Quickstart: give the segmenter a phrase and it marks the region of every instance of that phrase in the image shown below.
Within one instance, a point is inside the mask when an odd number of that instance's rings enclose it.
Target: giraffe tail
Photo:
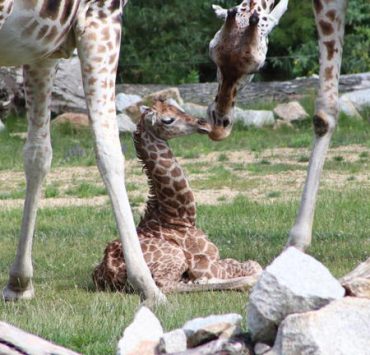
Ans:
[[[179,283],[170,289],[162,290],[167,293],[187,293],[194,292],[217,291],[226,291],[230,290],[237,291],[242,291],[246,292],[250,290],[256,283],[260,277],[261,273],[257,273],[250,276],[240,277],[229,279],[217,279],[209,280],[203,283]]]

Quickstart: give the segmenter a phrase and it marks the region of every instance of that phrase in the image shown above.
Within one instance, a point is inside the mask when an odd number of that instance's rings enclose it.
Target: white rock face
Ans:
[[[138,95],[133,95],[121,93],[119,93],[116,97],[116,108],[117,112],[122,112],[128,107],[137,103],[141,101],[142,99],[143,98]]]
[[[159,321],[153,313],[146,307],[141,307],[136,314],[133,322],[125,330],[122,338],[118,344],[117,355],[139,355],[137,354],[154,355],[156,352],[156,348],[163,334],[163,329]]]
[[[185,351],[187,348],[187,338],[185,332],[181,329],[177,329],[175,330],[164,334],[160,340],[159,346],[158,349],[160,353],[168,354],[180,352]]]
[[[350,101],[353,103],[357,110],[361,110],[368,106],[370,106],[370,89],[365,89],[363,90],[358,90],[344,94],[340,97]]]
[[[155,92],[147,96],[143,99],[144,103],[146,101],[150,101],[161,100],[165,101],[169,99],[174,99],[181,107],[184,103],[179,90],[177,87],[172,87],[174,88],[170,88]]]
[[[207,107],[205,106],[200,105],[192,103],[184,103],[182,106],[183,110],[187,113],[196,117],[203,118],[207,118]]]
[[[242,122],[244,126],[254,126],[259,128],[261,127],[274,125],[275,121],[273,111],[254,110],[244,110],[237,107],[234,112],[234,120]],[[192,103],[186,103],[182,106],[184,111],[194,116],[206,119],[207,117],[207,108],[208,107]]]
[[[353,103],[344,95],[342,95],[339,100],[339,110],[348,116],[351,117],[359,119],[363,118],[362,117],[358,111]]]
[[[221,337],[226,337],[228,338],[241,331],[240,329],[242,317],[238,314],[227,314],[223,315],[212,315],[208,317],[204,318],[197,318],[186,322],[182,328],[185,333],[187,337],[187,341],[188,347],[194,347],[202,343]]]
[[[291,122],[296,121],[304,120],[304,119],[308,118],[308,114],[298,101],[291,101],[293,102],[285,103],[277,105],[273,111],[277,117],[285,121]]]
[[[310,256],[301,252],[294,247],[290,247],[274,260],[272,264],[266,268],[253,290],[250,296],[248,311],[248,324],[252,337],[252,341],[272,344],[275,338],[279,324],[289,315],[295,313],[301,313],[319,309],[334,300],[342,298],[345,292],[338,281],[332,276],[326,267]]]
[[[243,110],[239,108],[235,108],[235,121],[239,121],[243,123],[244,126],[254,126],[258,128],[266,126],[270,126],[274,124],[275,122],[274,115],[272,111],[256,110]]]
[[[134,124],[131,120],[129,116],[123,113],[117,114],[117,119],[118,127],[120,132],[131,132],[131,133],[135,132],[136,128],[136,124]]]
[[[274,346],[271,351],[264,355],[299,355],[304,354],[327,355],[370,355],[370,300],[350,297],[347,297],[340,300],[335,301],[320,310],[299,314],[290,315],[281,323]]]

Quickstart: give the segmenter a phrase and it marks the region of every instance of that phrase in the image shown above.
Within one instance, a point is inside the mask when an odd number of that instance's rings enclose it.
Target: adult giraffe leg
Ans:
[[[77,46],[81,62],[84,88],[95,141],[95,148],[98,167],[110,197],[120,237],[123,247],[129,282],[137,290],[148,305],[164,302],[166,298],[157,287],[144,260],[137,234],[125,186],[124,175],[124,159],[121,148],[116,118],[115,101],[115,83],[121,34],[121,13],[119,1],[114,3],[118,6],[116,11],[106,11],[100,2],[93,2],[90,6],[85,17],[81,23],[76,24],[84,29],[77,37]]]
[[[26,143],[24,149],[24,166],[26,177],[26,197],[24,205],[23,217],[19,242],[15,260],[10,270],[8,283],[3,292],[4,300],[31,299],[34,295],[34,291],[32,283],[33,270],[32,261],[32,244],[37,212],[38,202],[40,197],[43,180],[50,169],[52,157],[52,149],[50,141],[50,112],[49,107],[56,62],[52,60],[46,60],[32,65],[26,65],[23,69],[27,109],[28,127],[28,134]]]
[[[11,13],[14,5],[14,0],[0,0],[0,29],[1,29],[4,23],[7,18]]]
[[[308,171],[303,193],[299,212],[295,224],[291,230],[289,235],[288,246],[294,246],[304,251],[310,245],[312,237],[312,227],[317,196],[321,174],[329,145],[334,131],[337,124],[338,114],[338,89],[342,52],[344,31],[345,11],[347,4],[347,0],[328,1],[318,0],[313,0],[314,6],[315,17],[319,38],[320,60],[320,85],[316,105],[314,120],[315,141],[309,164]]]

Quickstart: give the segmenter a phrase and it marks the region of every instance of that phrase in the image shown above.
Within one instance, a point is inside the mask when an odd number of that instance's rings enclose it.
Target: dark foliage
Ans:
[[[211,7],[213,2],[225,7],[235,6],[239,1],[227,0],[222,1],[202,0],[130,0],[125,10],[124,31],[119,72],[119,81],[139,83],[170,83],[175,84],[189,82],[215,81],[216,72],[215,67],[208,56],[208,43],[221,25],[221,21],[216,18]],[[282,79],[308,75],[318,72],[318,61],[316,35],[311,5],[311,1],[290,0],[289,8],[278,28],[274,30],[270,40],[267,63],[257,79],[263,80]],[[343,64],[343,73],[370,71],[370,0],[350,0],[347,18],[346,35]]]

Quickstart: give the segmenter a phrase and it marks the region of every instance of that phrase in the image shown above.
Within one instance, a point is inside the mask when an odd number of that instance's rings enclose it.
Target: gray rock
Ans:
[[[273,112],[269,111],[257,110],[244,110],[237,107],[234,112],[234,118],[235,122],[242,122],[244,126],[251,126],[260,127],[273,125],[275,121],[274,117]],[[186,103],[182,106],[184,111],[194,116],[206,119],[207,117],[207,106],[204,106],[192,103]]]
[[[84,90],[83,89],[80,59],[75,55],[69,59],[63,59],[59,61],[54,84],[53,89],[51,107],[51,111],[57,114],[61,114],[65,112],[87,112]]]
[[[178,352],[172,355],[214,355],[216,354],[221,355],[225,354],[230,355],[255,355],[254,353],[252,344],[250,338],[245,336],[241,334],[241,335],[230,338],[225,339],[221,338],[208,342],[194,348],[187,349],[187,350],[182,352]]]
[[[184,103],[182,106],[183,110],[187,113],[193,116],[206,119],[205,118],[207,117],[207,106],[204,106],[192,103]]]
[[[268,344],[261,343],[257,343],[256,345],[255,343],[254,349],[255,355],[262,355],[266,353],[272,349]]]
[[[0,120],[0,132],[2,132],[6,130],[6,128],[3,122]]]
[[[308,118],[308,114],[298,101],[291,101],[293,102],[285,103],[277,105],[273,111],[276,116],[281,119],[285,121],[291,122],[304,120]]]
[[[354,91],[344,94],[343,94],[341,98],[344,99],[351,101],[357,110],[362,110],[369,106],[370,106],[370,89],[368,88],[369,89],[359,90]]]
[[[163,335],[160,340],[158,348],[159,353],[168,354],[185,351],[187,348],[187,338],[185,333],[184,330],[180,329],[176,329],[176,330],[163,334]]]
[[[163,330],[159,321],[153,313],[146,307],[141,307],[136,314],[133,322],[126,328],[122,337],[118,344],[117,355],[135,355],[139,354],[152,355],[156,355],[156,349],[163,334]]]
[[[301,252],[294,247],[290,247],[274,260],[273,263],[266,268],[253,290],[250,296],[248,314],[248,324],[252,337],[252,341],[272,344],[275,338],[278,326],[289,314],[306,312],[312,310],[316,310],[326,305],[332,301],[344,297],[344,290],[340,284],[330,273],[326,267],[312,257]]]
[[[147,100],[152,101],[150,102],[155,101],[159,99],[165,101],[172,98],[173,99],[181,106],[184,104],[183,100],[181,97],[179,89],[176,87],[166,89],[162,90],[153,93],[147,96],[143,99],[144,103]]]
[[[67,112],[58,116],[54,119],[52,121],[52,125],[57,125],[68,124],[72,127],[76,129],[81,129],[88,128],[90,125],[89,118],[87,114],[81,113],[71,112]]]
[[[349,100],[349,98],[344,95],[342,95],[339,100],[339,110],[348,116],[351,117],[359,119],[362,119],[362,117],[351,100]]]
[[[139,102],[142,100],[142,97],[138,95],[130,94],[119,93],[116,97],[116,108],[117,112],[123,112],[126,108]]]
[[[183,329],[187,337],[187,345],[191,348],[203,343],[209,341],[219,338],[228,338],[241,332],[240,328],[242,317],[238,314],[226,314],[224,315],[212,315],[208,317],[204,318],[197,318],[186,322],[182,329]]]
[[[132,121],[129,116],[123,113],[119,113],[118,115],[117,113],[117,118],[118,128],[120,132],[131,132],[131,133],[135,132],[136,128],[136,124],[132,122]]]
[[[370,355],[370,300],[350,297],[347,297],[336,301],[319,310],[300,314],[294,314],[289,316],[281,323],[273,349],[264,355],[299,355],[304,354],[327,355]]]
[[[273,112],[272,111],[256,110],[243,110],[239,108],[235,108],[235,121],[237,121],[242,122],[244,126],[253,126],[259,128],[266,126],[270,126],[274,124],[275,121]]]

